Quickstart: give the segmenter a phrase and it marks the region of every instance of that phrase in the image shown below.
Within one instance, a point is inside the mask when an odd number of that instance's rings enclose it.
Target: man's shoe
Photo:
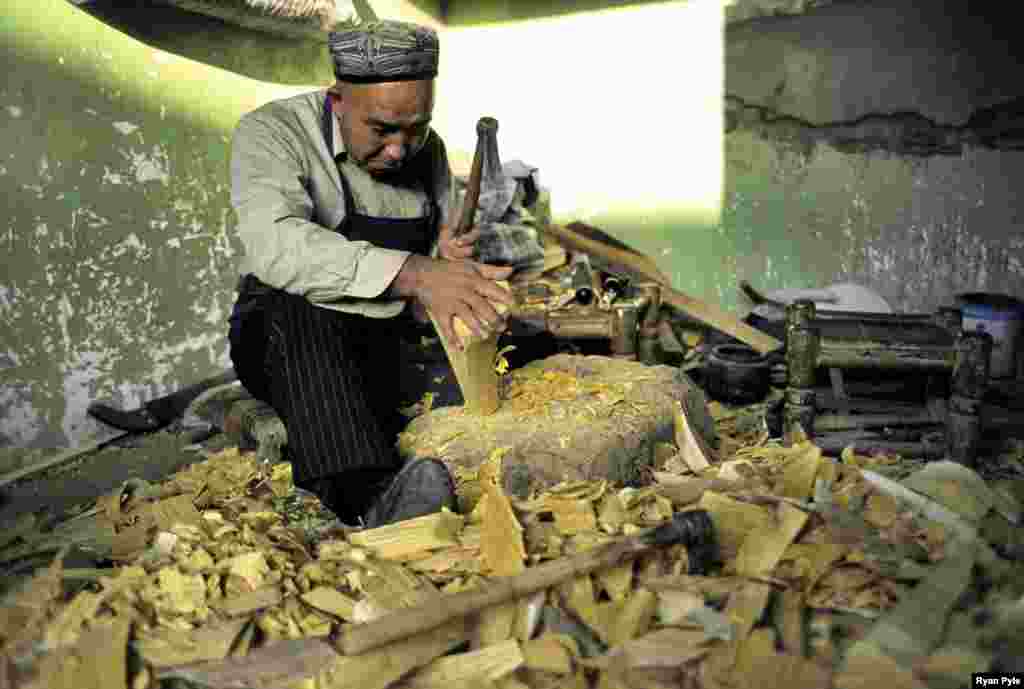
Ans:
[[[397,474],[390,485],[375,501],[363,518],[366,528],[373,528],[437,512],[444,508],[455,511],[456,507],[455,484],[446,466],[437,459],[427,458],[414,460],[406,464]]]

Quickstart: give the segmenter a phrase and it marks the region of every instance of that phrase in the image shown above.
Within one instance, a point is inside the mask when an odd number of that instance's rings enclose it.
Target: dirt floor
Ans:
[[[26,513],[37,513],[42,522],[60,519],[63,515],[80,511],[93,505],[98,497],[109,492],[130,478],[138,478],[150,481],[162,480],[190,463],[204,459],[194,448],[191,436],[177,427],[169,428],[152,434],[129,436],[53,470],[11,485],[0,491],[0,529]],[[226,436],[219,434],[201,443],[204,448],[215,450],[228,444]],[[38,452],[27,451],[33,460],[46,458]]]

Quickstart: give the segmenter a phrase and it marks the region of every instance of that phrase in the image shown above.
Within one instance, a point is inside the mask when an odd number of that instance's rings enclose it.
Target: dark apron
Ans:
[[[439,229],[438,223],[440,216],[433,182],[429,174],[429,161],[424,149],[417,153],[408,164],[420,167],[423,173],[418,176],[423,182],[429,201],[429,212],[425,217],[406,219],[384,218],[356,213],[351,189],[339,164],[339,174],[343,191],[346,211],[344,219],[334,230],[351,241],[366,241],[379,248],[404,251],[428,256]],[[239,296],[230,318],[231,330],[235,335],[243,317],[260,306],[260,297],[275,290],[249,273],[242,277],[239,283]],[[329,151],[333,151],[333,126],[330,96],[326,96],[321,124],[323,134]],[[411,322],[407,309],[400,320]]]

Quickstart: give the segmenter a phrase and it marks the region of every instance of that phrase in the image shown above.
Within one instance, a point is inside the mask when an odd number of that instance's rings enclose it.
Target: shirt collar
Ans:
[[[331,154],[335,161],[339,163],[347,159],[347,154],[341,134],[338,117],[332,111],[331,115],[332,137],[332,149]],[[330,102],[328,101],[327,107],[330,107]]]

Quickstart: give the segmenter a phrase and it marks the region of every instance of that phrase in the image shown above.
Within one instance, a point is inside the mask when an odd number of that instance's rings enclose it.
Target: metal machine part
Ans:
[[[608,340],[612,356],[637,360],[647,363],[658,363],[657,345],[660,308],[660,295],[658,286],[653,283],[642,283],[630,286],[620,283],[615,286],[617,293],[610,299],[601,298],[586,305],[579,303],[574,290],[546,305],[514,308],[509,315],[511,320],[533,332],[547,332],[559,339],[572,340]],[[613,291],[605,289],[601,297]]]

